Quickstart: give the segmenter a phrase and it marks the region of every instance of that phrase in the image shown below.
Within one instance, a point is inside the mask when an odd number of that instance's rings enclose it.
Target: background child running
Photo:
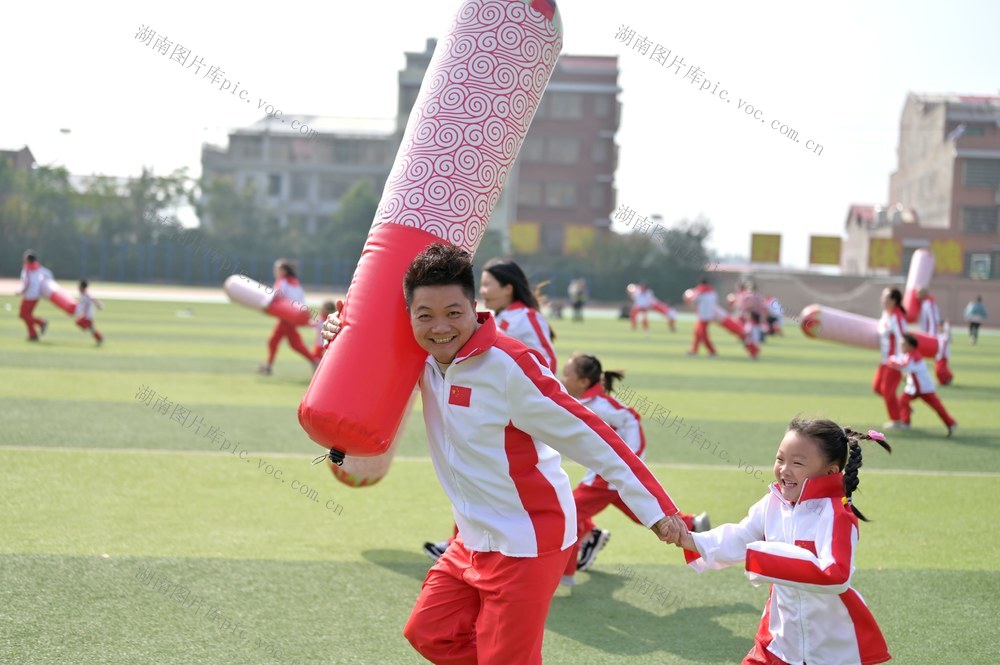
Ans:
[[[883,311],[877,326],[880,345],[881,361],[874,377],[872,387],[874,392],[883,398],[890,419],[883,427],[890,428],[904,427],[899,410],[897,390],[902,377],[900,371],[889,364],[889,358],[901,351],[902,337],[906,330],[905,316],[906,312],[902,304],[902,292],[898,289],[885,288],[881,297]]]
[[[268,375],[272,374],[272,366],[281,340],[287,338],[290,346],[297,352],[304,357],[315,367],[318,363],[304,343],[295,325],[280,318],[268,342],[268,358],[266,363],[258,368],[258,373]],[[305,306],[305,295],[304,290],[297,279],[294,265],[286,259],[278,259],[274,265],[274,283],[275,298],[282,297]]]
[[[611,396],[615,382],[625,377],[622,371],[604,371],[599,360],[591,355],[574,353],[564,367],[562,373],[562,382],[568,393],[606,422],[625,442],[640,459],[644,460],[646,443],[640,415],[632,408],[624,406]],[[589,570],[596,560],[597,555],[607,543],[611,532],[596,527],[592,518],[610,505],[614,505],[634,522],[640,522],[623,502],[617,490],[593,470],[589,470],[573,493],[577,511],[577,533],[576,556],[571,556],[561,582],[569,587],[573,585],[575,572]],[[682,513],[678,515],[690,531],[704,531],[711,528],[707,512],[696,516]]]
[[[795,418],[791,421],[777,451],[773,483],[768,494],[750,508],[749,513],[739,524],[725,524],[704,533],[682,533],[677,544],[685,549],[688,562],[699,572],[744,563],[748,579],[755,587],[770,582],[770,595],[757,631],[754,646],[742,661],[743,665],[777,665],[793,663],[836,663],[840,665],[868,665],[891,660],[884,638],[862,597],[851,586],[855,548],[858,541],[858,519],[868,521],[852,502],[862,464],[861,440],[872,440],[891,453],[883,435],[870,429],[866,435],[824,419],[811,420]]]
[[[34,310],[41,296],[42,283],[48,279],[54,279],[51,271],[41,265],[33,251],[29,249],[24,252],[23,259],[23,267],[21,273],[21,288],[16,294],[22,296],[22,301],[20,307],[19,316],[24,322],[28,331],[28,341],[37,342],[40,334],[44,334],[47,327],[47,321],[34,316]]]
[[[103,306],[100,301],[90,296],[87,291],[88,285],[87,279],[79,281],[79,295],[77,304],[74,314],[76,325],[85,331],[90,330],[96,342],[97,347],[101,345],[103,341],[103,336],[99,333],[94,325],[94,309],[103,310]]]
[[[934,382],[923,358],[918,349],[918,340],[914,335],[907,333],[903,335],[902,353],[890,357],[889,365],[906,374],[907,379],[903,394],[900,399],[900,413],[904,429],[910,428],[912,410],[910,405],[913,400],[919,398],[925,402],[938,414],[948,431],[947,437],[951,437],[957,428],[957,423],[948,412],[936,394]]]

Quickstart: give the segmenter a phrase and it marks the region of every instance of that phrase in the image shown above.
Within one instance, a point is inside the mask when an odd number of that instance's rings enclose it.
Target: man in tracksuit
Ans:
[[[459,534],[428,573],[403,633],[417,651],[431,662],[499,665],[540,663],[546,613],[576,540],[577,525],[572,487],[560,464],[559,450],[614,484],[626,506],[664,541],[683,532],[677,508],[646,466],[608,425],[565,392],[539,353],[498,331],[491,313],[477,314],[471,255],[452,245],[433,244],[416,257],[404,278],[404,290],[415,340],[430,354],[419,383],[431,457],[441,484],[452,503]],[[331,340],[339,329],[339,315],[331,315],[325,336]]]

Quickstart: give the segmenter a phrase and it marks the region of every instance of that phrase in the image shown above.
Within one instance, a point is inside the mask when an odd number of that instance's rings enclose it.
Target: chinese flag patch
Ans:
[[[451,387],[448,403],[454,405],[466,407],[470,407],[472,389],[469,387],[465,387],[455,385]]]
[[[811,552],[814,556],[818,556],[815,544],[815,541],[799,540],[795,540],[794,543],[795,546],[805,549]]]

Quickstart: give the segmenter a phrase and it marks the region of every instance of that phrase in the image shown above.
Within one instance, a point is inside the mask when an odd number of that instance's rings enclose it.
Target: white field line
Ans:
[[[233,456],[231,452],[212,450],[203,451],[195,450],[181,450],[150,448],[123,449],[119,448],[92,448],[0,445],[0,452],[8,451],[76,453],[176,455],[189,456]],[[976,471],[956,471],[905,469],[877,469],[865,468],[865,474],[972,477],[1000,477],[1000,472]],[[736,473],[745,473],[741,470],[727,465],[690,464],[684,463],[650,463],[651,466],[678,469],[729,471]],[[317,458],[323,450],[318,448],[316,454],[261,451],[248,450],[248,454],[263,457],[310,460]],[[397,456],[394,461],[429,463],[432,458],[417,456]]]

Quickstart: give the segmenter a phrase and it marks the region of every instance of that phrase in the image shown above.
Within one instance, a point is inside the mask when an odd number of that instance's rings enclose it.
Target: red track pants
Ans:
[[[475,552],[467,550],[459,537],[452,542],[444,554],[429,570],[418,598],[403,632],[405,637],[422,656],[435,664],[488,665],[541,665],[542,647],[546,615],[571,550],[553,552],[536,557],[508,557],[498,552]]]

